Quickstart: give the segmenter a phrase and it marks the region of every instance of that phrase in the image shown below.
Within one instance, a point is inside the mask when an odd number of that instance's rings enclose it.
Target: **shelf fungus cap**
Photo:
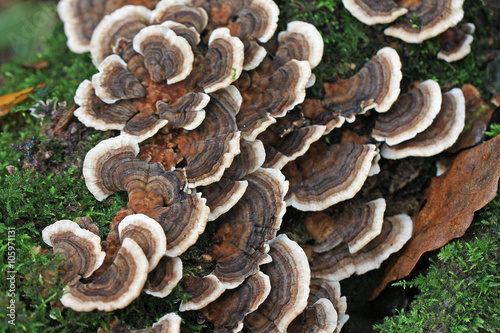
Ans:
[[[344,243],[329,251],[314,255],[310,260],[311,276],[315,278],[320,278],[335,281],[340,281],[347,278],[355,273],[359,275],[371,270],[379,268],[382,263],[393,253],[399,251],[410,238],[412,234],[413,224],[411,218],[407,215],[402,214],[385,218],[382,228],[381,233],[360,250],[355,253],[350,253],[347,244]]]
[[[351,207],[347,208],[339,214],[332,217],[323,212],[314,212],[307,215],[305,221],[305,225],[307,230],[314,240],[312,247],[313,251],[319,253],[327,251],[337,246],[342,242],[346,242],[349,246],[349,252],[354,253],[363,247],[381,232],[386,204],[384,199],[380,198],[359,206]]]
[[[167,21],[175,21],[189,28],[193,28],[200,33],[206,28],[208,21],[208,16],[206,12],[203,8],[193,5],[193,0],[162,0],[156,6],[152,14],[152,24],[158,24]]]
[[[245,327],[254,332],[286,332],[288,326],[306,307],[309,293],[310,275],[310,270],[306,255],[300,246],[283,234],[269,242],[270,248],[269,254],[272,258],[272,262],[261,267],[262,272],[269,276],[271,284],[271,291],[265,301],[261,304],[257,310],[251,313],[245,318],[244,323]]]
[[[119,38],[123,37],[131,40],[139,31],[150,24],[151,12],[148,8],[141,6],[127,5],[116,10],[110,14],[104,16],[93,32],[90,42],[90,50],[93,63],[97,66],[109,55],[113,53],[112,49],[116,44]]]
[[[110,55],[101,62],[98,67],[99,73],[94,74],[92,78],[92,85],[95,89],[95,93],[104,103],[111,104],[119,100],[126,99],[140,98],[145,96],[146,90],[141,84],[127,69],[127,65],[119,55]]]
[[[72,52],[79,53],[84,53],[90,51],[90,39],[94,28],[97,23],[96,21],[90,22],[87,20],[94,20],[95,16],[85,11],[81,11],[81,5],[82,1],[76,0],[63,0],[58,3],[57,9],[59,17],[63,21],[65,34],[68,39],[67,45]],[[100,6],[94,6],[98,8]],[[89,9],[88,7],[83,9]]]
[[[268,296],[271,289],[270,278],[262,272],[259,272],[247,278],[241,285],[234,289],[227,290],[217,299],[201,310],[204,317],[215,324],[215,332],[238,332],[242,330],[245,316],[254,311],[263,303]]]
[[[143,214],[134,214],[126,217],[119,223],[118,228],[119,235],[121,243],[125,238],[131,238],[141,247],[147,258],[149,263],[148,272],[152,271],[156,266],[165,253],[167,248],[167,242],[165,234],[160,224],[153,219]]]
[[[173,257],[163,256],[153,271],[150,272],[144,289],[146,293],[156,297],[160,297],[162,298],[168,296],[181,279],[183,272],[183,265],[181,259],[178,257]]]
[[[411,156],[432,156],[440,153],[453,145],[458,138],[464,127],[465,123],[465,98],[461,88],[454,88],[448,92],[442,95],[442,102],[440,110],[433,122],[427,129],[417,135],[412,139],[393,146],[384,144],[381,149],[381,156],[388,159],[399,159]]]
[[[400,6],[393,0],[343,0],[344,7],[355,17],[364,24],[371,25],[389,23],[393,22],[399,17],[407,13],[408,9]]]
[[[346,118],[348,122],[352,122],[355,115],[364,113],[373,108],[380,113],[388,111],[392,105],[397,99],[400,93],[400,83],[402,78],[401,63],[398,53],[392,47],[384,47],[378,51],[376,55],[369,60],[355,75],[346,80],[342,79],[332,84],[325,84],[325,98],[322,102],[323,106],[330,110],[337,112]]]
[[[107,104],[100,100],[96,93],[91,81],[87,80],[83,80],[76,91],[74,99],[76,104],[81,106],[75,110],[74,114],[85,126],[104,131],[109,130],[121,130],[125,125],[128,118],[137,112],[135,108],[128,104],[127,101],[119,101],[114,104]],[[103,113],[104,117],[100,114]]]
[[[433,80],[426,80],[418,85],[415,89],[405,94],[400,95],[398,99],[387,113],[380,114],[377,118],[375,126],[372,132],[372,137],[378,141],[384,141],[389,145],[395,145],[413,138],[419,133],[422,132],[430,126],[441,109],[442,99],[441,89],[438,83]]]
[[[475,30],[475,25],[471,23],[466,23],[454,28],[451,28],[444,32],[440,37],[441,50],[438,52],[437,57],[438,59],[442,59],[448,62],[452,62],[457,61],[462,59],[471,52],[471,45],[474,39],[473,34]]]
[[[241,40],[236,37],[232,37],[228,28],[219,28],[214,30],[210,36],[208,44],[209,49],[208,50],[206,60],[212,61],[212,56],[217,62],[212,65],[212,73],[207,73],[206,77],[201,81],[201,85],[206,93],[210,93],[229,86],[234,81],[238,79],[241,74],[243,69],[244,53],[244,46]]]
[[[272,37],[277,29],[279,16],[279,8],[274,1],[264,0],[252,0],[250,5],[238,13],[238,23],[243,26],[242,29],[245,33],[245,37],[250,36],[257,39],[262,43],[268,42]]]
[[[305,60],[309,62],[311,69],[315,68],[320,62],[323,55],[324,47],[324,42],[321,35],[314,25],[305,22],[297,21],[288,22],[287,30],[279,33],[278,36],[278,42],[280,43],[280,47],[278,50],[278,54],[285,49],[290,59]],[[286,47],[282,47],[285,43]]]
[[[104,260],[105,254],[101,248],[101,241],[100,237],[90,231],[83,229],[75,222],[68,220],[60,220],[42,230],[42,236],[45,243],[54,248],[54,254],[59,253],[70,261],[68,265],[70,269],[66,270],[61,274],[63,283],[70,284],[74,284],[82,277],[87,278],[96,270],[100,267]]]
[[[305,332],[326,333],[333,333],[337,327],[338,318],[337,313],[331,301],[325,298],[321,298],[312,304],[309,304],[306,308],[290,325],[287,331],[289,333],[301,333]]]
[[[181,327],[182,318],[178,315],[175,313],[168,313],[162,317],[155,323],[152,326],[153,332],[156,333],[180,333],[181,331],[180,327]]]
[[[207,306],[207,305],[220,297],[226,289],[214,274],[210,274],[201,278],[189,276],[183,278],[180,283],[182,288],[185,293],[192,297],[186,301],[182,300],[179,311],[199,310]]]
[[[405,19],[400,23],[394,25],[384,30],[386,35],[398,38],[408,43],[421,43],[426,40],[442,33],[449,28],[457,25],[462,19],[464,15],[463,4],[465,0],[437,0],[435,1],[423,0],[415,10],[410,10]],[[418,22],[416,25],[414,17],[418,17]]]
[[[67,293],[62,296],[61,301],[63,305],[79,312],[88,312],[96,309],[102,311],[113,311],[117,309],[121,309],[129,305],[133,300],[139,296],[146,281],[148,268],[148,261],[140,246],[130,238],[126,238],[117,254],[115,259],[107,271],[90,283],[86,284],[78,282],[74,285],[66,287]]]
[[[362,187],[372,168],[372,163],[378,154],[375,145],[359,145],[352,143],[342,143],[328,146],[324,143],[317,141],[306,154],[285,166],[283,172],[289,181],[289,190],[285,198],[288,205],[304,211],[318,211],[323,210],[339,202],[352,198]]]
[[[133,38],[133,49],[144,56],[144,64],[148,71],[152,80],[156,82],[162,82],[166,80],[169,85],[184,80],[191,72],[193,67],[194,55],[191,47],[187,40],[182,37],[177,36],[174,31],[162,25],[157,25],[144,28]]]
[[[121,175],[113,171],[120,169],[120,165],[130,158],[135,158],[139,152],[139,146],[137,140],[131,137],[125,136],[119,136],[102,141],[89,151],[85,157],[82,171],[87,187],[97,200],[101,201],[116,191],[116,187],[112,186],[121,183],[120,179],[115,179]]]
[[[361,275],[371,270],[379,268],[382,263],[392,254],[400,250],[412,236],[413,224],[412,220],[409,215],[402,214],[392,216],[390,217],[386,217],[384,223],[381,233],[376,238],[360,251],[359,256],[355,257],[356,274]]]

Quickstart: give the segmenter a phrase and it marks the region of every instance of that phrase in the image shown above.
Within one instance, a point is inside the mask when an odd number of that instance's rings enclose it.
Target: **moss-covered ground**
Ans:
[[[104,133],[85,128],[75,120],[65,122],[65,115],[74,109],[73,96],[78,84],[96,71],[88,55],[75,55],[68,50],[61,23],[55,14],[55,3],[49,2],[31,2],[14,12],[18,14],[0,16],[0,46],[15,46],[15,58],[0,68],[0,95],[43,84],[43,88],[35,88],[25,101],[13,107],[8,114],[0,118],[0,250],[2,257],[0,288],[0,332],[94,332],[122,320],[136,328],[148,327],[167,312],[176,311],[183,295],[177,288],[167,299],[159,299],[143,294],[126,309],[109,313],[79,313],[62,307],[58,300],[64,291],[57,277],[57,265],[63,259],[55,258],[41,238],[41,229],[60,219],[74,219],[79,216],[90,216],[101,228],[102,236],[106,235],[109,222],[117,211],[126,204],[126,195],[118,192],[100,203],[87,191],[80,170],[85,153],[101,140],[118,133]],[[397,306],[396,316],[380,319],[388,313],[375,317],[358,310],[356,295],[346,288],[351,319],[343,330],[347,332],[368,332],[377,321],[376,330],[384,332],[425,332],[500,331],[500,278],[499,269],[500,201],[498,197],[478,214],[466,236],[433,253],[420,269],[418,277],[399,283],[398,292],[407,295],[407,290],[416,295],[407,306],[405,302]],[[326,42],[324,60],[314,71],[318,79],[316,85],[308,91],[309,97],[320,98],[322,83],[340,77],[346,78],[353,74],[381,47],[390,45],[398,51],[403,64],[402,92],[406,92],[414,82],[432,78],[439,82],[443,91],[469,83],[477,87],[485,100],[491,99],[492,87],[487,69],[493,50],[500,50],[498,26],[479,0],[465,0],[465,22],[472,22],[477,26],[471,55],[451,65],[435,58],[440,45],[437,37],[418,45],[408,45],[382,34],[386,25],[371,27],[363,25],[344,10],[340,0],[280,0],[280,31],[292,20],[304,20],[317,26]],[[183,256],[186,271],[196,270],[209,238],[204,237]],[[184,332],[212,331],[209,324],[199,324],[197,313],[182,314]],[[296,239],[301,240],[298,231],[302,214],[292,210],[285,217],[286,230]],[[33,6],[52,19],[42,21],[36,10],[28,11]],[[15,307],[15,326],[10,325],[12,303]],[[498,126],[490,129],[493,136],[499,132]],[[24,30],[29,25],[38,29]]]

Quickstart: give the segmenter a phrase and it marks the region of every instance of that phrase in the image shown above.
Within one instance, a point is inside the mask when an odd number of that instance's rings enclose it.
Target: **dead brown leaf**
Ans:
[[[443,246],[451,240],[462,236],[470,225],[475,211],[483,207],[494,198],[497,192],[500,173],[500,135],[485,143],[462,152],[458,155],[450,168],[442,175],[433,179],[422,200],[419,208],[412,217],[414,224],[413,235],[404,248],[389,259],[382,279],[371,295],[372,300],[377,297],[389,282],[406,277],[411,271],[423,253],[437,249]]]
[[[30,63],[24,63],[22,66],[25,68],[39,70],[47,68],[49,66],[49,62],[45,60],[41,60],[43,61],[39,61]]]
[[[12,107],[26,99],[31,91],[35,88],[34,87],[30,87],[20,91],[0,96],[0,117],[6,115]],[[41,85],[36,86],[40,88],[44,86],[46,84],[41,84]]]

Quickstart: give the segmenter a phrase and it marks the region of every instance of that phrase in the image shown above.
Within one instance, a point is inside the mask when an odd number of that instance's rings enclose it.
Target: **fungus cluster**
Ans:
[[[379,142],[385,141],[380,151],[383,158],[399,158],[437,154],[452,145],[463,127],[464,98],[458,87],[442,95],[438,83],[426,80],[410,92],[400,95],[401,63],[396,50],[384,46],[353,77],[326,84],[323,100],[306,99],[306,88],[315,83],[311,70],[320,63],[324,46],[320,33],[309,23],[294,21],[271,42],[277,28],[279,9],[272,1],[186,0],[140,1],[106,7],[109,11],[90,6],[90,1],[62,0],[58,13],[70,12],[71,19],[63,19],[72,51],[89,51],[99,72],[80,84],[75,97],[77,118],[87,126],[103,131],[120,130],[120,135],[103,141],[87,153],[82,170],[87,186],[98,201],[116,192],[127,191],[129,203],[116,214],[105,242],[93,232],[71,221],[59,221],[43,230],[43,240],[68,259],[60,274],[68,290],[60,302],[77,311],[111,311],[126,307],[143,291],[155,297],[166,297],[178,283],[190,298],[181,302],[180,311],[199,310],[218,332],[250,331],[255,332],[338,332],[347,319],[345,297],[340,297],[340,280],[378,267],[390,254],[400,249],[412,234],[412,220],[406,215],[385,216],[385,202],[383,198],[346,210],[334,216],[320,211],[354,197],[368,177],[379,173]],[[372,109],[379,113],[370,144],[344,143],[330,144],[320,139],[346,121],[350,122]],[[213,262],[213,271],[205,275],[184,274],[181,256],[204,233],[207,223],[216,224],[204,260]],[[308,212],[305,223],[312,243],[302,247],[280,232],[287,205]],[[374,16],[395,18],[408,12],[394,3],[344,2],[349,11],[353,4]],[[169,313],[153,326],[153,331],[179,332],[180,317]],[[450,20],[456,22],[461,4],[450,0],[436,3],[449,9]],[[422,13],[422,29],[438,24]]]
[[[360,21],[368,25],[391,23],[402,17],[397,23],[383,30],[386,35],[398,38],[408,43],[421,43],[428,39],[441,35],[442,50],[438,54],[438,58],[450,62],[460,60],[470,52],[470,44],[473,40],[474,24],[457,25],[464,17],[463,4],[464,0],[435,0],[403,1],[385,0],[381,1],[365,0],[343,0],[344,7]]]

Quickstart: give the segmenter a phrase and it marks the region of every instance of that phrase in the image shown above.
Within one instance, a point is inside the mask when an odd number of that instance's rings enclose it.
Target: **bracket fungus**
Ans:
[[[372,108],[381,113],[388,111],[399,95],[400,91],[400,83],[402,78],[401,63],[398,53],[392,47],[384,47],[377,52],[355,75],[347,79],[338,79],[332,83],[325,83],[323,87],[325,91],[324,96],[322,100],[309,100],[304,106],[304,115],[312,120],[313,124],[326,125],[327,127],[326,133],[329,133],[333,128],[341,126],[344,118],[349,122],[353,122],[357,114],[363,114]]]
[[[388,145],[392,146],[408,140],[414,138],[417,134],[422,132],[430,126],[441,109],[442,99],[441,89],[438,83],[433,80],[426,80],[418,85],[411,91],[405,94],[401,94],[388,112],[378,115],[376,123],[371,135],[378,141],[385,141]]]
[[[227,290],[217,299],[202,309],[202,313],[206,319],[214,323],[215,328],[214,332],[238,332],[242,330],[245,316],[254,311],[263,303],[268,296],[271,289],[270,278],[262,272],[259,272],[249,277],[240,285],[234,289]]]
[[[118,129],[124,134],[133,136],[142,141],[152,136],[169,123],[169,129],[180,128],[193,129],[201,123],[205,115],[203,109],[209,101],[209,96],[197,90],[202,88],[205,93],[213,92],[226,87],[240,75],[242,69],[243,53],[243,46],[240,40],[230,36],[228,30],[223,28],[217,29],[212,33],[208,46],[208,51],[204,57],[199,54],[195,56],[189,43],[182,37],[176,35],[174,31],[163,25],[145,27],[136,34],[131,41],[120,39],[115,49],[116,55],[109,55],[99,66],[99,73],[95,75],[91,83],[87,81],[82,82],[76,93],[75,101],[80,107],[74,113],[84,125],[101,130]],[[128,86],[134,89],[123,89]]]
[[[400,214],[394,216],[385,218],[380,234],[355,253],[350,253],[347,243],[342,243],[338,246],[328,251],[321,253],[316,253],[310,258],[311,276],[315,278],[320,278],[335,281],[340,281],[349,277],[354,273],[359,274],[363,274],[369,271],[380,267],[381,263],[391,254],[400,250],[412,235],[412,220],[408,215]]]
[[[69,285],[75,284],[81,277],[86,278],[92,275],[94,271],[98,269],[104,261],[105,255],[101,248],[100,237],[89,231],[82,228],[75,222],[68,220],[60,220],[44,229],[42,235],[44,242],[48,245],[52,247],[55,254],[60,253],[68,262],[62,266],[59,270],[62,282]]]
[[[84,162],[83,173],[88,188],[98,200],[102,200],[114,192],[126,190],[130,196],[125,215],[144,214],[156,220],[161,226],[166,235],[167,241],[165,254],[174,257],[179,255],[195,242],[204,229],[208,219],[209,209],[205,204],[206,200],[202,198],[200,194],[190,194],[184,191],[187,185],[186,175],[181,170],[166,171],[160,163],[149,164],[136,158],[139,149],[137,141],[131,137],[125,136],[119,136],[101,142],[94,148],[88,152]],[[111,227],[111,235],[120,222],[119,218]]]
[[[262,272],[270,277],[271,290],[268,297],[256,310],[245,317],[244,322],[245,328],[253,332],[285,332],[289,324],[305,309],[309,293],[310,273],[306,255],[297,243],[289,239],[286,235],[282,234],[269,242],[270,249],[269,254],[272,258],[272,262],[262,266]]]
[[[442,59],[448,62],[452,62],[457,61],[462,59],[471,52],[471,46],[470,46],[473,41],[473,34],[475,30],[474,24],[470,23],[465,23],[453,28],[451,28],[444,32],[440,37],[441,50],[437,54],[438,59]]]
[[[408,43],[418,43],[441,34],[449,28],[457,25],[459,21],[463,18],[464,12],[462,7],[464,0],[424,0],[414,1],[408,0],[400,1],[386,0],[382,1],[364,0],[343,0],[344,7],[354,16],[363,23],[370,25],[388,23],[392,23],[400,16],[405,15],[403,19],[383,31],[386,35],[398,38]]]
[[[58,12],[59,16],[64,23],[64,29],[68,40],[67,44],[71,51],[77,53],[84,53],[90,51],[90,41],[95,28],[106,14],[110,14],[119,8],[125,5],[141,5],[152,9],[160,0],[131,0],[127,1],[119,0],[106,0],[102,1],[84,0],[61,0],[58,4]]]
[[[321,141],[312,145],[306,154],[285,166],[283,172],[290,185],[285,199],[287,204],[304,211],[318,211],[323,210],[341,201],[352,198],[361,188],[369,174],[374,160],[378,154],[375,145],[359,145],[352,143],[342,143],[329,146]]]
[[[407,5],[409,10],[402,22],[395,24],[384,30],[385,35],[396,37],[408,43],[420,43],[428,39],[436,36],[447,30],[448,28],[456,26],[464,16],[463,4],[464,0],[422,0],[417,2],[409,1],[403,1],[402,4]],[[414,17],[418,18],[416,23]]]
[[[363,247],[381,232],[386,204],[384,199],[380,198],[372,201],[360,206],[350,207],[346,208],[339,214],[332,217],[324,212],[312,212],[307,214],[305,221],[306,229],[314,240],[312,250],[317,253],[329,251],[343,242],[348,244],[350,253],[354,253]]]
[[[442,95],[442,101],[440,110],[430,126],[413,138],[394,145],[384,144],[381,149],[381,154],[384,158],[393,159],[399,159],[411,156],[433,156],[445,150],[453,145],[458,138],[464,127],[465,123],[465,98],[461,88],[454,88]]]
[[[384,1],[376,0],[377,1],[369,0],[343,0],[344,7],[354,16],[360,21],[368,25],[390,23],[394,21],[399,17],[407,13],[409,9],[402,7],[400,7],[396,1],[392,0],[382,0]]]
[[[114,260],[104,273],[93,281],[89,283],[83,283],[79,281],[72,285],[68,285],[66,288],[67,293],[62,296],[60,300],[64,306],[71,308],[76,311],[87,312],[96,309],[102,311],[111,311],[123,308],[129,305],[141,292],[146,281],[148,268],[148,261],[140,246],[135,241],[130,238],[126,238],[123,242]]]
[[[76,117],[86,126],[105,131],[120,130],[120,135],[102,141],[86,155],[82,170],[88,190],[100,201],[117,191],[127,191],[128,203],[114,217],[102,252],[99,237],[69,221],[56,223],[44,231],[44,240],[70,260],[63,278],[69,292],[60,301],[78,311],[112,311],[126,306],[143,291],[155,297],[167,297],[178,284],[190,298],[182,301],[179,311],[200,310],[219,332],[338,332],[348,319],[346,298],[340,296],[339,280],[377,268],[389,254],[400,249],[411,234],[412,221],[406,214],[384,218],[385,199],[378,199],[363,205],[354,205],[335,215],[319,212],[358,194],[367,178],[379,172],[379,145],[385,158],[399,158],[440,153],[452,144],[441,142],[457,136],[463,126],[459,88],[442,95],[438,83],[428,79],[406,94],[400,95],[402,76],[400,55],[391,47],[382,47],[354,76],[325,84],[322,100],[306,99],[306,89],[316,81],[311,71],[319,65],[325,48],[321,34],[312,24],[296,21],[288,23],[286,30],[276,34],[279,9],[271,0],[177,0],[113,2],[107,11],[96,5],[92,18],[78,34],[82,35],[81,53],[89,50],[99,73],[81,83],[75,95]],[[402,24],[407,28],[409,16],[418,15],[421,27],[418,34],[403,27],[403,38],[420,41],[454,25],[462,13],[462,0],[404,1],[343,0],[345,7],[361,20],[369,24],[388,23],[405,14]],[[373,133],[363,144],[348,142],[331,144],[321,137],[372,109],[379,113]],[[308,213],[305,223],[313,243],[309,260],[301,247],[279,231],[288,205]],[[213,224],[202,260],[209,268],[183,274],[181,255],[196,243],[209,221]],[[153,326],[153,331],[179,332],[180,317],[169,313]],[[89,6],[89,0],[61,0],[60,8],[79,3],[78,11]],[[62,229],[67,236],[53,236],[55,229]],[[66,30],[76,29],[66,21]],[[81,283],[81,277],[92,279]]]

